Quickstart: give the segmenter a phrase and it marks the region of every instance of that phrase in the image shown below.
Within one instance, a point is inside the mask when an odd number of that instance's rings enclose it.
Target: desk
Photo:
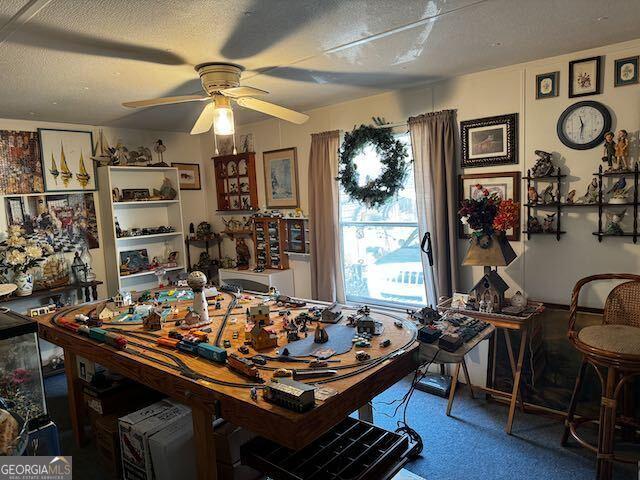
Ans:
[[[251,382],[225,366],[171,350],[166,351],[177,357],[193,371],[204,374],[216,382],[227,382],[231,385],[189,378],[178,371],[158,349],[153,339],[145,340],[141,325],[120,325],[116,328],[135,334],[126,350],[120,351],[60,327],[54,323],[60,319],[73,320],[77,313],[90,313],[99,305],[95,302],[64,309],[54,314],[37,318],[40,337],[64,348],[72,425],[77,443],[81,444],[84,440],[82,402],[75,365],[75,356],[81,356],[99,363],[109,369],[150,387],[190,406],[193,412],[194,435],[199,479],[217,479],[212,422],[213,417],[220,417],[289,448],[298,449],[310,443],[355,411],[415,369],[418,346],[415,324],[404,320],[402,329],[393,325],[396,318],[386,313],[372,311],[371,317],[384,323],[385,330],[379,338],[389,338],[392,342],[390,347],[380,347],[375,337],[369,350],[371,361],[362,363],[355,360],[354,349],[337,357],[341,361],[328,367],[340,368],[337,376],[314,379],[306,382],[329,381],[325,385],[336,390],[336,394],[323,401],[317,401],[316,407],[305,413],[297,413],[266,402],[260,394],[257,401],[250,399],[250,389],[241,385]],[[241,300],[237,306],[234,295],[224,293],[223,308],[219,310],[210,308],[213,332],[210,336],[210,343],[227,340],[232,343],[231,353],[244,342],[245,309],[265,300],[258,296]],[[291,368],[300,364],[271,361],[259,371],[266,380],[270,379],[275,368]],[[283,346],[282,317],[276,312],[283,309],[269,302],[273,321],[279,336],[279,344]],[[162,331],[150,333],[164,335],[175,326],[171,320],[165,324]],[[190,302],[178,301],[179,315],[184,315]],[[234,339],[232,334],[242,328],[242,338]],[[344,307],[342,323],[346,321],[345,317],[353,311]],[[308,308],[291,310],[293,317]],[[115,328],[112,323],[102,328]],[[274,354],[273,350],[260,353]]]
[[[494,335],[493,362],[493,378],[495,374],[495,357],[497,349],[498,333],[501,329],[504,334],[510,364],[513,376],[513,385],[511,393],[505,392],[489,387],[476,387],[490,394],[509,399],[509,412],[505,432],[511,434],[517,404],[519,396],[521,407],[524,411],[524,400],[522,396],[521,374],[528,334],[533,318],[544,309],[543,303],[529,301],[527,305],[533,309],[531,313],[525,316],[517,316],[498,313],[487,313],[470,310],[451,308],[451,298],[438,304],[438,310],[458,312],[465,315],[483,320],[493,325],[497,329]],[[521,331],[521,338],[517,352],[514,351],[510,335],[511,330]],[[457,365],[456,370],[456,376],[459,369]]]

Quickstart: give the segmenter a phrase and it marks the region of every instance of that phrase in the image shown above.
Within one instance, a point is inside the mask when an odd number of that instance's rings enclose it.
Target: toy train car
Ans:
[[[72,331],[72,332],[86,335],[90,338],[102,343],[106,343],[120,350],[125,349],[128,341],[121,335],[96,327],[91,327],[62,319],[56,321],[56,324],[60,327]]]
[[[195,354],[197,354],[197,348],[199,344],[198,343],[183,339],[178,342],[176,346],[177,349],[183,352]]]
[[[231,369],[254,380],[261,382],[262,380],[259,372],[257,368],[253,362],[247,359],[238,356],[234,353],[231,353],[227,358],[227,366]]]
[[[298,381],[288,378],[279,378],[271,381],[263,390],[263,398],[269,402],[279,405],[283,407],[300,413],[309,410],[315,406],[315,398],[314,387]]]
[[[225,349],[206,343],[201,343],[197,345],[196,351],[197,355],[212,361],[220,363],[224,363],[227,359],[227,352]]]

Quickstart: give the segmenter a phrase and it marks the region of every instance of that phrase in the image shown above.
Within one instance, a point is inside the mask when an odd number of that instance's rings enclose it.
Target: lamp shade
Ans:
[[[481,241],[479,242],[472,238],[468,251],[462,265],[467,266],[508,266],[517,256],[510,244],[505,235],[493,235],[489,237],[483,237],[490,239],[487,246]]]
[[[235,130],[233,113],[229,99],[221,95],[217,95],[215,98],[214,117],[214,133],[217,135],[233,135]]]

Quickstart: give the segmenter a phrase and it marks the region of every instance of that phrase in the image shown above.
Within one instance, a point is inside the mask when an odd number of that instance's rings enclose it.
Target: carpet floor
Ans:
[[[562,423],[558,420],[543,416],[517,412],[511,437],[504,432],[508,409],[504,405],[479,399],[471,399],[464,385],[460,384],[450,418],[445,415],[446,399],[418,391],[414,392],[407,414],[407,421],[422,437],[425,446],[421,456],[406,466],[408,470],[427,479],[448,480],[507,480],[564,480],[572,478],[595,479],[595,456],[571,441],[570,448],[562,448],[559,443],[562,432]],[[74,478],[102,480],[110,478],[100,467],[94,445],[78,448],[74,446],[67,407],[65,375],[57,375],[46,379],[45,384],[51,416],[59,427],[63,454],[73,456]],[[399,382],[374,400],[375,424],[393,431],[403,412],[391,418],[395,406],[387,404],[402,397],[410,386],[410,378]],[[616,465],[614,480],[634,480],[638,478],[638,468],[632,465]],[[628,446],[637,452],[640,446]]]

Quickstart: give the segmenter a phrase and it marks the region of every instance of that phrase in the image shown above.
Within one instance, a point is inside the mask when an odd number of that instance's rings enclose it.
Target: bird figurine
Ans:
[[[584,196],[580,197],[579,203],[583,203],[588,204],[596,203],[598,199],[598,178],[593,178],[593,179],[587,188],[587,191]]]
[[[528,195],[529,203],[533,205],[533,204],[537,204],[539,201],[539,197],[538,193],[534,187],[529,185],[528,190]]]
[[[615,195],[614,191],[615,192],[622,190],[624,190],[626,186],[626,179],[625,177],[621,177],[611,188],[607,193],[607,194],[611,194]]]
[[[553,232],[554,228],[554,222],[556,213],[552,213],[554,214],[546,214],[546,216],[543,221],[543,225],[542,228],[543,232]]]
[[[154,146],[154,150],[158,155],[160,162],[155,166],[160,166],[159,163],[166,167],[166,164],[164,164],[163,155],[166,150],[166,144],[165,146],[162,140],[163,139],[159,139],[155,142]]]
[[[553,185],[548,185],[545,189],[542,194],[542,202],[545,204],[551,204],[555,202],[555,197],[553,191]]]
[[[626,213],[626,209],[618,213],[612,212],[606,212],[607,222],[607,226],[605,232],[608,235],[623,235],[623,230],[620,224]]]
[[[575,202],[576,190],[574,189],[567,193],[566,202],[568,204],[574,204]]]

